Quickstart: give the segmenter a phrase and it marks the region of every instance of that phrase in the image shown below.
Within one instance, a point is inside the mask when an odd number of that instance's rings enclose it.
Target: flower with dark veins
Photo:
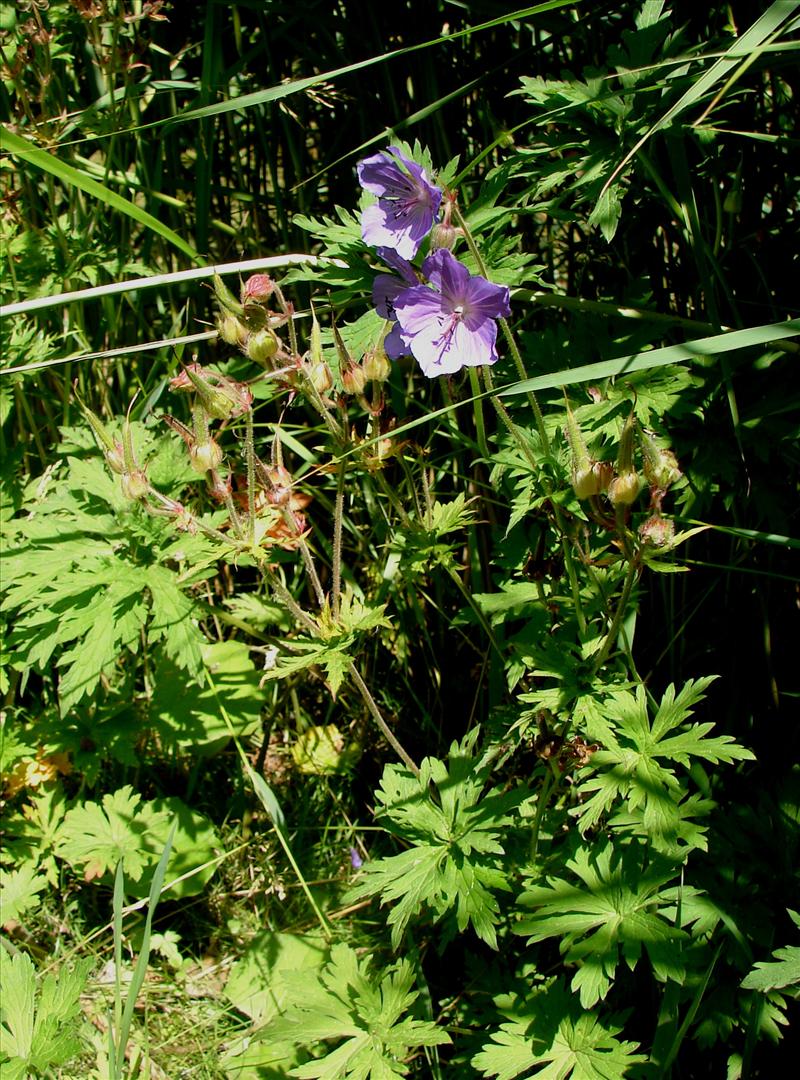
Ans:
[[[411,287],[397,294],[392,301],[392,308],[399,327],[399,336],[407,350],[411,352],[428,378],[457,372],[462,368],[494,363],[498,359],[496,348],[497,318],[509,316],[509,288],[491,283],[479,275],[473,275],[446,249],[439,249],[425,260],[421,269],[433,288],[423,285]]]
[[[366,191],[378,196],[378,201],[362,212],[362,239],[371,246],[392,248],[404,259],[412,259],[431,229],[442,199],[442,190],[430,183],[423,168],[404,157],[396,146],[360,161],[357,167],[360,184]]]
[[[410,287],[418,285],[418,279],[410,263],[391,248],[379,247],[376,252],[382,260],[397,271],[398,276],[391,274],[378,274],[373,283],[373,302],[379,315],[394,323],[383,342],[384,351],[391,360],[408,354],[409,348],[404,340],[399,326],[395,320],[394,299]]]

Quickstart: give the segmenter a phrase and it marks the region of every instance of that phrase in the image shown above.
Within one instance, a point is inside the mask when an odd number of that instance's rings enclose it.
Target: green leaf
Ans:
[[[601,194],[588,220],[589,225],[599,227],[606,241],[610,243],[616,232],[621,215],[621,204],[618,185],[612,185]]]
[[[38,906],[40,902],[38,894],[47,887],[46,876],[38,874],[36,866],[32,864],[25,864],[18,869],[10,872],[0,869],[0,893],[2,900],[0,907],[0,923],[4,926],[18,919],[25,912]]]
[[[176,575],[166,567],[154,565],[147,568],[146,583],[150,593],[152,608],[152,619],[148,628],[148,638],[152,641],[163,640],[165,651],[179,666],[196,676],[201,671],[203,659],[202,648],[206,641],[193,619],[195,612],[194,603],[182,592]]]
[[[152,815],[147,842],[154,854],[164,849],[171,827],[176,826],[166,869],[166,883],[170,883],[186,874],[191,875],[169,888],[167,896],[171,901],[201,894],[217,869],[217,857],[222,847],[217,831],[208,817],[190,808],[177,796],[153,799],[147,804],[148,812]],[[137,897],[147,896],[151,885],[155,864],[153,860],[138,881],[126,883],[128,894]]]
[[[156,848],[160,849],[153,835],[167,815],[155,812],[147,805],[138,810],[141,796],[135,793],[129,784],[111,794],[104,795],[102,805],[92,802],[88,802],[67,812],[58,833],[57,854],[72,865],[84,867],[86,880],[99,877],[113,870],[121,860],[126,875],[135,881],[139,880],[145,868],[157,860]]]
[[[627,1075],[630,1068],[647,1060],[645,1055],[635,1053],[638,1044],[617,1039],[621,1027],[581,1008],[559,981],[528,996],[526,1015],[512,1019],[491,1035],[491,1039],[471,1061],[483,1075],[503,1080],[514,1080],[522,1074],[544,1080],[618,1080]]]
[[[499,906],[493,892],[511,889],[501,864],[504,850],[498,839],[513,820],[509,812],[524,799],[526,791],[483,793],[489,769],[480,767],[473,753],[477,729],[460,744],[452,743],[447,764],[431,757],[423,760],[418,778],[398,765],[387,766],[376,798],[383,808],[380,814],[389,832],[412,845],[400,854],[366,863],[362,869],[363,880],[348,896],[352,900],[379,894],[384,903],[398,901],[389,914],[393,947],[397,948],[410,919],[424,908],[430,908],[436,920],[446,919],[445,935],[463,931],[469,924],[490,947],[497,948],[496,925],[499,919]]]
[[[35,969],[29,957],[19,952],[11,958],[5,949],[0,949],[0,1064],[3,1077],[23,1078],[64,1064],[83,1050],[83,1043],[78,1034],[78,1025],[81,1013],[80,999],[92,960],[79,961],[73,968],[63,967],[56,973],[48,973],[42,980],[37,1002]]]
[[[286,642],[286,647],[294,650],[297,655],[281,655],[274,666],[264,674],[265,680],[280,679],[316,664],[322,665],[325,669],[331,691],[334,696],[338,693],[355,653],[355,647],[359,635],[380,627],[387,627],[391,625],[385,615],[385,605],[368,606],[349,589],[342,594],[338,612],[332,613],[327,599],[317,619],[317,638],[298,638]]]
[[[263,931],[254,937],[240,958],[232,966],[225,987],[225,995],[234,1007],[260,1024],[273,1020],[291,1004],[292,999],[286,978],[289,974],[303,972],[313,981],[329,955],[329,946],[322,938],[314,935],[302,935],[271,931]]]
[[[245,739],[259,729],[263,695],[258,686],[258,676],[247,647],[242,641],[230,640],[201,645],[202,668],[200,685],[179,668],[176,662],[168,657],[161,658],[154,669],[154,687],[150,708],[151,722],[164,746],[193,754],[207,756],[218,752],[228,744],[232,734],[218,706],[222,702],[235,735]],[[210,686],[205,680],[205,671],[211,680]]]
[[[638,820],[644,833],[661,849],[675,854],[681,833],[686,837],[684,825],[688,811],[707,812],[710,804],[703,802],[683,802],[684,790],[675,774],[673,763],[688,767],[695,758],[717,763],[753,759],[751,751],[737,745],[730,736],[708,737],[713,723],[685,725],[695,705],[702,701],[713,677],[688,681],[677,696],[673,685],[668,686],[651,725],[645,688],[639,686],[635,694],[628,690],[618,691],[606,700],[602,711],[594,710],[586,717],[586,736],[604,747],[592,756],[599,773],[581,782],[580,789],[584,801],[573,811],[584,834],[598,825],[619,799],[624,799],[631,821]]]
[[[800,334],[800,319],[754,327],[696,339],[677,345],[644,351],[596,363],[583,365],[521,381],[500,390],[500,396],[508,396],[629,375],[634,372],[643,371],[697,359],[715,359],[721,354],[795,336]],[[410,425],[405,425],[395,433],[402,434]]]
[[[564,865],[574,878],[552,878],[543,886],[536,886],[524,892],[518,901],[521,907],[534,909],[534,914],[524,918],[514,927],[514,932],[536,941],[557,937],[566,962],[580,965],[572,981],[573,990],[578,991],[583,1008],[590,1008],[604,997],[610,987],[621,958],[633,970],[645,947],[657,979],[681,981],[683,977],[682,947],[688,936],[658,913],[659,906],[667,907],[670,899],[663,887],[677,875],[676,863],[657,858],[648,858],[647,847],[631,844],[615,849],[606,838],[590,849],[582,846]]]
[[[404,1076],[408,1072],[405,1063],[412,1051],[424,1046],[442,1045],[450,1042],[449,1035],[434,1023],[404,1017],[419,994],[413,989],[414,973],[411,964],[405,959],[374,978],[370,971],[371,957],[360,958],[348,945],[337,944],[332,947],[330,961],[321,971],[287,972],[284,976],[291,1002],[281,1017],[267,1027],[269,1038],[309,1047],[317,1041],[338,1041],[338,1045],[323,1058],[292,1069],[290,1075],[307,1080],[340,1080],[355,1078]]]
[[[772,962],[757,962],[753,969],[740,984],[745,989],[756,990],[762,993],[767,993],[789,987],[800,986],[800,947],[794,946],[788,946],[774,951],[772,955],[776,959]]]

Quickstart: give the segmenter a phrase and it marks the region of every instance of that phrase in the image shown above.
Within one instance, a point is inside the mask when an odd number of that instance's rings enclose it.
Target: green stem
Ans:
[[[338,466],[336,499],[335,504],[332,555],[332,578],[331,609],[334,617],[338,614],[341,588],[341,571],[342,535],[344,504],[344,486],[346,466],[344,461],[340,460]]]
[[[552,497],[552,486],[544,470],[540,471],[534,457],[525,443],[504,406],[493,392],[491,399],[500,418],[511,434],[536,473],[540,473],[543,486],[550,500],[559,533],[564,563],[567,572],[578,625],[581,633],[585,632],[586,622],[583,612],[578,581],[561,509]],[[488,279],[488,270],[462,214],[454,202],[453,211],[456,221],[463,232],[465,240],[481,274]],[[550,446],[542,413],[535,395],[529,391],[526,396],[531,409],[545,460],[550,458]],[[519,375],[525,381],[528,377],[522,356],[509,324],[505,318],[499,318],[499,322]],[[495,390],[490,370],[484,366],[484,376],[488,390]]]
[[[457,205],[453,203],[453,213],[458,225],[464,234],[464,238],[482,276],[489,280],[489,272],[465,219]],[[498,321],[502,330],[519,375],[523,381],[528,380],[528,374],[520,351],[508,322],[505,318],[501,317]],[[537,400],[531,392],[527,392],[526,396],[532,410],[545,453],[549,455],[549,447],[542,416]]]
[[[611,652],[621,627],[631,594],[632,589],[639,572],[640,566],[636,558],[629,562],[625,580],[620,598],[604,643],[596,657],[592,672],[592,678],[598,673],[608,658]]]
[[[491,400],[500,418],[516,442],[535,474],[540,476],[542,485],[550,501],[558,532],[565,567],[570,584],[570,589],[580,632],[585,633],[586,621],[583,611],[577,574],[561,510],[554,498],[552,485],[544,470],[540,470],[537,462],[521,431],[516,426],[507,410],[495,393],[493,381],[489,367],[484,367],[483,372],[487,388],[491,393]]]
[[[256,540],[256,491],[253,411],[250,407],[246,413],[245,449],[248,510],[248,517],[247,538],[250,545],[255,548]]]
[[[404,763],[415,776],[419,776],[420,771],[412,759],[404,749],[387,724],[367,686],[357,669],[353,661],[349,661],[348,668],[349,672],[377,725],[386,739]]]
[[[378,706],[353,661],[348,662],[348,670],[372,716],[383,735],[401,759],[415,776],[419,776],[419,769],[394,735],[382,715]],[[306,613],[294,599],[289,591],[275,575],[267,572],[270,581],[275,592],[301,625],[307,629],[316,637],[319,632],[319,628],[315,621]]]
[[[477,441],[480,454],[488,462],[490,457],[486,434],[482,404],[482,394],[477,370],[470,366],[469,374],[471,389],[474,398],[473,407]]]
[[[551,768],[548,772],[543,783],[537,802],[536,816],[535,816],[531,838],[531,845],[530,849],[531,857],[531,861],[534,863],[538,852],[538,845],[543,817],[552,792],[556,783],[553,772]]]

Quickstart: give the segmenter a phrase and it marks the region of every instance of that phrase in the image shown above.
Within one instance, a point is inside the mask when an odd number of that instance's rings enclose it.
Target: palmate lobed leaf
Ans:
[[[762,961],[755,964],[753,969],[746,977],[741,984],[744,989],[755,990],[765,993],[790,987],[800,987],[800,947],[794,946],[789,946],[777,949],[772,955],[775,959],[771,961]]]
[[[399,766],[388,766],[384,773],[376,799],[384,807],[380,815],[389,831],[413,845],[405,852],[367,863],[362,869],[363,879],[349,895],[353,900],[379,894],[384,903],[398,901],[389,914],[393,945],[396,949],[410,920],[425,907],[431,910],[436,920],[445,920],[445,934],[472,926],[479,937],[493,948],[497,947],[496,927],[500,911],[494,892],[511,889],[500,860],[505,851],[498,839],[504,827],[512,823],[510,812],[528,793],[523,789],[508,793],[494,792],[482,795],[489,770],[479,768],[474,748],[478,730],[451,746],[448,763],[432,758],[423,760],[418,778]]]
[[[80,996],[85,986],[91,960],[80,961],[72,968],[63,967],[57,974],[49,973],[42,978],[37,1001],[37,981],[35,969],[29,957],[20,952],[11,958],[5,949],[0,949],[0,981],[3,993],[0,997],[0,1071],[4,1077],[21,1078],[44,1072],[54,1066],[62,1065],[84,1048],[78,1035],[77,1024],[80,1013]]]
[[[85,459],[68,458],[66,472],[54,470],[52,476],[29,492],[22,514],[9,525],[10,550],[5,561],[3,611],[14,612],[14,629],[8,640],[18,667],[41,670],[51,667],[54,655],[59,675],[59,705],[62,715],[97,690],[103,677],[112,675],[121,655],[138,650],[143,627],[152,641],[163,641],[166,652],[194,675],[201,669],[200,647],[206,641],[195,622],[195,604],[186,593],[188,585],[207,575],[214,556],[207,543],[195,537],[174,538],[165,533],[165,524],[129,506],[120,493],[116,477],[111,476],[99,456]],[[163,441],[153,443],[152,465],[164,464]],[[183,564],[180,575],[171,566],[176,560]]]
[[[674,685],[668,686],[651,724],[645,689],[617,691],[606,700],[604,708],[587,710],[584,720],[587,737],[600,743],[602,748],[593,756],[592,763],[599,771],[581,782],[580,790],[584,800],[573,812],[579,820],[582,834],[597,826],[620,799],[624,800],[628,824],[638,819],[642,830],[662,851],[686,850],[692,839],[689,817],[691,813],[705,814],[711,807],[709,801],[685,799],[684,786],[675,774],[673,763],[688,766],[696,757],[714,763],[753,759],[752,751],[740,746],[729,736],[708,737],[713,723],[685,725],[695,705],[702,701],[713,676],[688,682],[676,696]]]
[[[68,811],[59,830],[56,853],[72,865],[84,866],[87,881],[112,871],[121,860],[126,876],[138,881],[146,867],[157,857],[148,842],[148,836],[167,818],[164,812],[155,812],[147,806],[139,810],[140,795],[134,794],[131,786],[127,785],[117,791],[103,796],[102,805],[92,802],[87,802]]]
[[[44,890],[48,883],[46,877],[38,873],[36,864],[26,863],[17,869],[10,871],[0,869],[0,925],[5,926],[16,920],[27,911],[36,908],[40,902],[38,894]]]
[[[320,971],[286,973],[283,978],[291,1000],[283,1015],[267,1027],[271,1038],[308,1046],[318,1041],[346,1040],[320,1059],[292,1069],[290,1075],[310,1080],[404,1076],[408,1070],[404,1063],[411,1050],[424,1046],[440,1045],[451,1041],[447,1033],[431,1022],[402,1017],[414,1003],[419,993],[413,989],[415,976],[411,964],[404,960],[380,975],[374,977],[370,971],[371,957],[360,958],[348,945],[337,944],[332,947],[330,962]]]
[[[658,911],[669,906],[671,896],[664,888],[680,871],[676,863],[659,857],[651,858],[647,846],[631,842],[615,848],[606,837],[591,849],[581,846],[565,865],[574,879],[554,878],[545,885],[526,890],[519,898],[520,907],[534,909],[534,914],[520,919],[513,931],[536,942],[558,936],[566,961],[580,964],[571,984],[585,1008],[590,1008],[608,992],[621,958],[633,969],[645,948],[657,978],[680,981],[683,977],[682,946],[689,936]]]
[[[332,613],[327,600],[318,617],[318,636],[314,638],[298,638],[286,643],[295,651],[295,655],[281,655],[275,666],[265,673],[264,679],[280,679],[316,664],[324,666],[331,691],[335,697],[349,669],[359,635],[380,627],[387,627],[391,625],[385,614],[385,605],[368,606],[348,588],[342,595],[338,611]]]
[[[491,1039],[471,1061],[483,1075],[501,1080],[514,1080],[518,1077],[527,1076],[545,1080],[621,1080],[632,1067],[647,1060],[645,1055],[635,1053],[638,1044],[617,1039],[622,1026],[595,1014],[582,1011],[560,980],[531,993],[526,1000],[529,1015],[515,1016],[490,1035]]]

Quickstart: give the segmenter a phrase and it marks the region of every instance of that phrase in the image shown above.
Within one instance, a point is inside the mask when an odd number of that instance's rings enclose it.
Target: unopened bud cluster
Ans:
[[[267,305],[278,289],[273,280],[267,274],[256,274],[247,279],[241,287],[239,301],[217,275],[214,280],[214,290],[219,309],[217,320],[217,329],[223,341],[240,349],[248,358],[262,366],[267,366],[281,351],[281,342],[274,330],[286,322],[286,314],[270,311]]]
[[[579,500],[592,500],[595,518],[604,520],[597,498],[603,494],[617,513],[625,513],[636,502],[645,486],[649,489],[651,515],[639,529],[640,539],[647,544],[660,547],[668,546],[674,534],[674,524],[662,517],[662,503],[667,492],[683,475],[673,452],[659,447],[654,435],[637,424],[633,410],[623,424],[615,462],[599,461],[590,454],[579,424],[567,401],[567,420],[566,433],[571,452],[571,477],[574,493]]]

